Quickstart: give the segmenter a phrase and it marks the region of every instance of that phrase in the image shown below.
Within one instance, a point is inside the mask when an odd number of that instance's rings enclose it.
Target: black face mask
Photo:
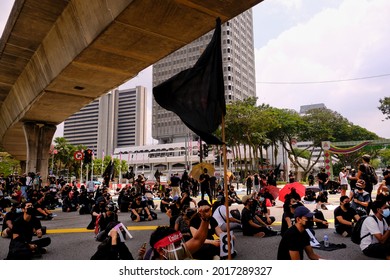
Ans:
[[[307,220],[303,226],[305,229],[312,228],[314,225],[314,223],[312,219],[311,220]]]
[[[349,203],[344,203],[344,208],[349,209],[350,207],[350,203],[348,202]]]
[[[28,208],[27,207],[26,213],[29,215],[33,215],[34,213],[34,208],[32,207]]]

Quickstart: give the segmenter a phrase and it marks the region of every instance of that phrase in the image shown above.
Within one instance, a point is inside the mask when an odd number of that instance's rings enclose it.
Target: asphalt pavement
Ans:
[[[99,242],[95,241],[93,231],[85,229],[91,219],[90,215],[80,215],[76,212],[65,213],[58,209],[53,212],[57,215],[53,220],[47,221],[42,221],[42,225],[47,226],[47,236],[50,236],[52,243],[48,248],[48,252],[41,256],[43,260],[89,260],[96,250]],[[351,242],[350,238],[345,238],[334,233],[333,209],[338,205],[340,194],[329,195],[329,210],[323,210],[324,216],[330,223],[328,229],[315,229],[316,237],[321,242],[325,234],[329,236],[330,243],[339,244],[345,244],[346,248],[329,251],[315,249],[316,252],[325,259],[334,260],[365,260],[372,259],[365,256],[360,250],[359,246]],[[242,232],[235,232],[236,241],[235,244],[235,249],[238,253],[234,260],[276,260],[278,246],[282,236],[277,236],[262,238],[243,236]],[[168,217],[157,208],[156,212],[158,216],[157,220],[137,223],[131,221],[130,217],[130,213],[118,213],[120,221],[126,226],[133,237],[132,239],[127,239],[126,243],[134,257],[136,258],[138,250],[145,241],[149,244],[150,235],[157,226],[169,224]],[[281,225],[282,206],[282,202],[277,201],[276,206],[270,207],[271,215],[275,216],[276,220],[273,226],[274,230],[279,230]],[[0,259],[6,258],[10,239],[0,238]],[[314,210],[315,204],[305,204],[309,209]],[[232,208],[242,209],[242,205],[237,205],[233,204]],[[244,191],[240,190],[239,195],[243,195]],[[159,204],[159,200],[155,198],[155,203]]]

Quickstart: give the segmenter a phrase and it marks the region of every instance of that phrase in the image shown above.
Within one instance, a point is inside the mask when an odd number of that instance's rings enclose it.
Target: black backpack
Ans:
[[[351,237],[351,241],[356,244],[360,245],[362,239],[371,234],[369,233],[367,234],[362,237],[361,236],[361,231],[362,225],[365,219],[371,216],[364,216],[360,218],[355,225],[352,230]],[[378,223],[378,222],[377,218],[373,215],[370,217],[373,217],[376,222]]]
[[[376,185],[378,182],[378,178],[374,169],[372,166],[368,165],[367,167],[366,165],[366,180],[374,185]]]

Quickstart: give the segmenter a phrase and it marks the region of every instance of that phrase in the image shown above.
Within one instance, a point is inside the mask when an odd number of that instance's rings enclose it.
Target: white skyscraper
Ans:
[[[95,100],[67,119],[64,123],[64,136],[71,144],[76,145],[81,144],[93,149],[97,157],[101,157],[104,151],[105,155],[113,154],[115,148],[134,146],[141,146],[146,144],[146,117],[147,109],[146,88],[139,86],[133,89],[114,90]]]

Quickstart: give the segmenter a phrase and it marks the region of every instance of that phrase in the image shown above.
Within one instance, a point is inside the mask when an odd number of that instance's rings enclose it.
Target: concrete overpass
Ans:
[[[26,171],[39,171],[44,177],[47,173],[50,144],[57,125],[95,99],[137,75],[141,71],[174,51],[191,42],[215,27],[215,19],[220,16],[222,23],[263,1],[261,0],[111,0],[16,0],[0,42],[0,144],[8,152],[26,164]]]

